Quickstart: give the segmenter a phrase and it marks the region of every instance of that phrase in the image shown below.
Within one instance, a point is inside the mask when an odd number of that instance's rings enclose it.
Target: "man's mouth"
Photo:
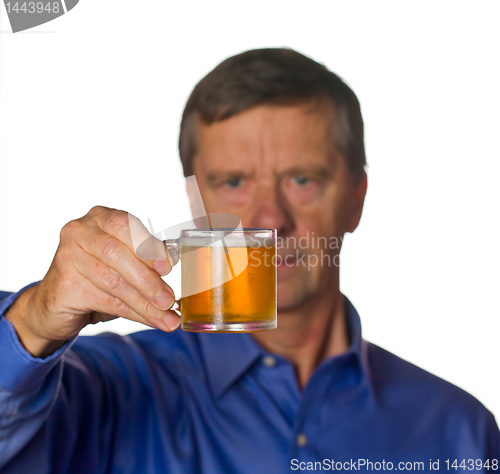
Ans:
[[[287,279],[291,275],[294,273],[297,266],[297,255],[289,253],[284,254],[277,254],[276,262],[277,272],[277,277],[278,281]]]
[[[294,254],[278,254],[276,260],[276,265],[278,268],[288,266],[288,267],[295,266],[297,260],[297,256]]]

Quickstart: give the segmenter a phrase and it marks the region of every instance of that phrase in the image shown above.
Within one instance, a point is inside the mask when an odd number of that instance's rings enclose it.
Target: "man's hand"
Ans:
[[[141,247],[141,255],[145,255],[149,260],[139,258],[135,253],[130,228],[130,223],[143,234],[150,235],[139,220],[126,212],[97,206],[84,217],[71,221],[63,227],[60,236],[60,243],[50,268],[41,283],[26,290],[14,303],[5,315],[13,324],[24,347],[34,356],[45,357],[74,336],[86,325],[121,317],[167,331],[175,330],[180,325],[180,317],[169,309],[175,301],[173,290],[159,277],[171,271],[171,263],[163,242],[153,237],[147,239],[148,250]]]

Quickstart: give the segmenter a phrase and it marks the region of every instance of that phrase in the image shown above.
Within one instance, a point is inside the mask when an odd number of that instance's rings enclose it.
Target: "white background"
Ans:
[[[369,189],[362,223],[355,234],[346,238],[342,264],[342,289],[361,313],[364,337],[469,391],[500,417],[499,347],[500,315],[499,288],[499,165],[500,95],[498,2],[448,2],[232,1],[134,2],[127,0],[83,0],[67,15],[25,33],[11,34],[4,6],[0,6],[0,254],[0,289],[14,290],[43,277],[56,250],[60,228],[71,219],[82,216],[95,204],[125,209],[144,220],[149,217],[158,229],[190,218],[177,151],[178,125],[185,101],[195,83],[224,58],[247,49],[271,46],[289,46],[322,62],[347,80],[361,101],[366,127],[366,144],[369,167]],[[139,327],[121,320],[84,330],[130,332]],[[166,279],[178,290],[178,272]]]

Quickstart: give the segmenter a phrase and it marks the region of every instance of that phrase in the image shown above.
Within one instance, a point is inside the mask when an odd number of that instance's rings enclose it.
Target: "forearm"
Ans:
[[[33,357],[24,349],[20,342],[13,324],[1,313],[6,304],[0,304],[0,469],[21,450],[26,446],[43,424],[49,415],[60,386],[61,365],[60,360],[64,352],[70,347],[70,343],[44,359]],[[23,293],[27,293],[31,288],[27,288]],[[9,300],[1,302],[9,305]]]
[[[73,346],[73,339],[44,359],[32,357],[22,346],[10,321],[0,316],[0,472],[34,472],[39,473],[74,472],[105,472],[109,466],[110,448],[119,433],[128,445],[136,440],[137,433],[128,427],[148,427],[144,423],[148,410],[156,411],[144,400],[151,400],[150,388],[145,386],[144,380],[150,376],[151,364],[144,359],[145,355],[141,347],[129,337],[123,338],[117,335],[83,337]],[[175,393],[176,384],[172,384],[167,390],[171,400]]]
[[[44,358],[55,352],[59,348],[66,342],[47,339],[39,334],[34,327],[32,322],[40,316],[36,314],[37,310],[35,297],[40,285],[35,285],[25,290],[13,303],[6,311],[4,315],[11,323],[14,327],[19,340],[25,349],[34,357]]]

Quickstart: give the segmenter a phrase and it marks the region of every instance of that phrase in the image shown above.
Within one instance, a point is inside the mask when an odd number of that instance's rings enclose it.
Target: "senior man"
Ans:
[[[179,317],[171,308],[175,296],[160,277],[171,269],[162,242],[154,240],[156,259],[139,259],[130,238],[128,213],[96,206],[83,218],[68,223],[62,230],[60,244],[48,273],[42,281],[4,299],[0,307],[0,454],[2,472],[67,473],[279,473],[305,469],[368,470],[446,470],[462,463],[483,473],[498,468],[500,435],[492,414],[469,394],[362,339],[358,312],[340,292],[338,264],[339,247],[311,245],[306,249],[280,248],[283,263],[278,268],[278,329],[250,334],[202,334],[177,331]],[[221,63],[197,85],[187,103],[181,126],[180,153],[185,176],[196,176],[207,212],[229,212],[239,216],[244,227],[276,228],[284,243],[313,236],[338,241],[359,224],[367,185],[361,111],[355,94],[338,76],[305,56],[289,49],[262,49],[239,54]],[[85,325],[119,316],[157,328],[122,337],[114,334],[75,338]],[[317,255],[319,264],[305,267],[301,255]]]

